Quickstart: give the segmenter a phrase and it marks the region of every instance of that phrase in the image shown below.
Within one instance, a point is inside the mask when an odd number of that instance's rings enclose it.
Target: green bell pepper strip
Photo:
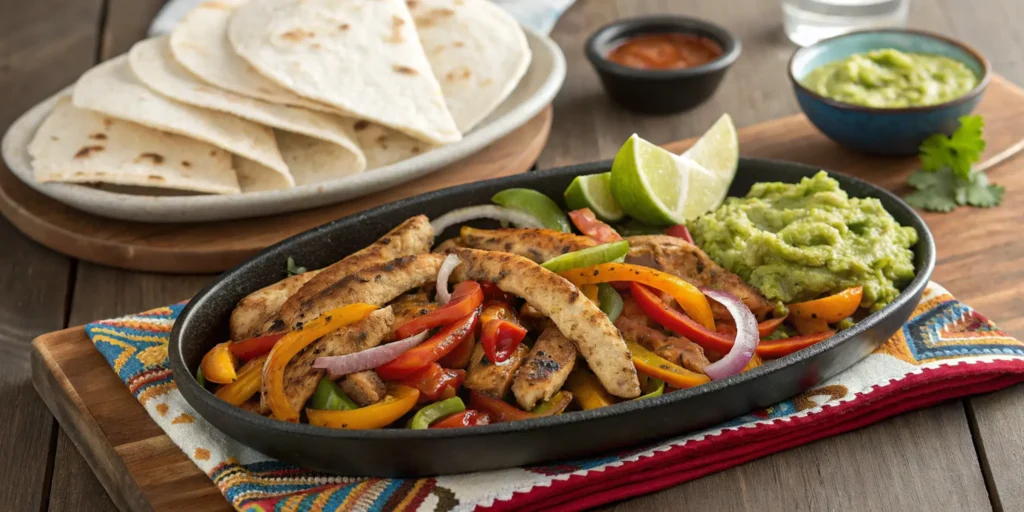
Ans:
[[[563,232],[571,232],[571,225],[569,219],[556,202],[544,194],[535,190],[523,188],[511,188],[499,192],[492,197],[492,201],[501,206],[522,211],[536,218],[546,228]]]
[[[530,413],[537,416],[548,416],[562,413],[572,400],[572,395],[568,391],[562,390],[553,395],[550,399],[542,401],[533,408]]]
[[[564,254],[551,259],[541,264],[544,268],[556,273],[574,269],[588,267],[604,263],[614,262],[625,257],[629,250],[629,241],[621,240],[599,245]]]
[[[207,382],[203,373],[201,365],[197,370],[195,378],[200,386],[205,389],[207,388]]]
[[[311,401],[310,408],[320,410],[351,410],[359,408],[357,404],[351,400],[335,382],[325,375],[321,379],[318,384]]]
[[[598,286],[598,299],[599,307],[606,315],[611,322],[615,322],[623,310],[624,304],[622,297],[611,285],[601,282]]]
[[[427,429],[433,423],[450,415],[465,411],[465,405],[461,398],[455,396],[426,406],[416,412],[407,425],[409,429]]]
[[[657,397],[663,395],[665,387],[665,382],[659,379],[653,378],[648,378],[647,383],[644,389],[645,394],[635,399],[638,400]]]

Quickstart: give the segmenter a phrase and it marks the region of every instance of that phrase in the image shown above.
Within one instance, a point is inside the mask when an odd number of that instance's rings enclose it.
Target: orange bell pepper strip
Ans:
[[[689,388],[710,382],[710,378],[704,374],[691,371],[670,362],[664,359],[635,342],[627,341],[627,346],[632,356],[632,360],[638,372],[661,380],[672,387],[680,389]]]
[[[807,320],[823,319],[826,323],[835,323],[853,315],[860,305],[863,297],[863,286],[852,287],[830,296],[814,300],[786,305],[793,317]]]
[[[237,378],[237,374],[236,367],[238,363],[238,359],[230,349],[230,342],[224,342],[213,347],[203,358],[200,366],[204,376],[207,381],[219,384],[228,384],[234,382]]]
[[[763,364],[763,359],[759,354],[755,353],[751,359],[745,367],[744,366],[743,372],[751,370]]]
[[[565,389],[571,392],[573,397],[579,406],[584,410],[594,409],[612,405],[617,402],[605,389],[595,375],[587,370],[578,367],[571,372],[564,385]]]
[[[325,335],[364,318],[378,308],[370,304],[356,303],[327,311],[319,317],[303,324],[301,328],[290,331],[274,346],[263,369],[263,381],[266,387],[266,402],[274,418],[284,421],[299,422],[300,411],[291,405],[284,391],[284,373],[289,362],[306,347]]]
[[[763,339],[772,335],[781,324],[785,321],[788,316],[784,316],[782,317],[772,318],[759,323],[758,325],[759,337]]]
[[[618,263],[605,263],[589,267],[569,270],[559,274],[577,286],[622,281],[640,283],[668,293],[674,298],[688,315],[705,328],[713,331],[715,327],[714,320],[708,300],[698,288],[676,276],[649,268],[637,265]]]
[[[830,330],[830,327],[824,318],[812,318],[814,319],[794,316],[789,319],[800,335],[809,335],[824,332]]]
[[[431,363],[423,369],[405,379],[401,380],[401,384],[420,390],[421,400],[432,402],[454,397],[465,380],[467,371],[443,368],[437,363]]]
[[[329,428],[358,430],[383,428],[396,421],[410,411],[417,403],[420,393],[417,389],[398,384],[390,383],[387,388],[387,394],[384,400],[378,403],[357,409],[345,410],[328,410],[306,409],[306,413],[310,424]]]
[[[594,303],[599,305],[599,287],[595,284],[587,284],[580,287],[580,288],[584,295]]]
[[[262,383],[262,368],[269,355],[265,354],[251,359],[242,366],[238,372],[238,378],[233,382],[223,386],[218,389],[215,394],[217,397],[235,406],[240,406],[254,396],[260,390]]]
[[[764,358],[772,359],[782,357],[789,354],[808,347],[832,336],[836,334],[836,330],[828,330],[828,331],[776,340],[766,340],[759,343],[756,354]]]

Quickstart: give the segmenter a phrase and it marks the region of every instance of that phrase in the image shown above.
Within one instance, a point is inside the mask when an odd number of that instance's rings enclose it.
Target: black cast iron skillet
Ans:
[[[408,217],[422,213],[432,218],[458,207],[488,203],[493,194],[508,187],[529,187],[558,199],[574,176],[608,171],[611,162],[604,161],[467,184],[406,199],[331,222],[277,244],[207,286],[186,307],[172,330],[169,354],[175,380],[186,400],[208,421],[233,438],[268,455],[309,468],[353,476],[416,476],[458,473],[532,464],[559,459],[575,458],[644,443],[708,426],[784,400],[822,382],[864,358],[901,327],[918,303],[936,262],[932,236],[922,219],[895,195],[864,181],[838,173],[830,173],[852,197],[877,197],[900,224],[915,227],[921,238],[914,249],[917,276],[894,302],[832,338],[744,373],[705,385],[642,401],[629,401],[604,408],[526,421],[460,429],[422,430],[391,429],[359,431],[336,430],[273,420],[233,407],[200,388],[193,375],[207,349],[227,338],[229,316],[236,303],[250,292],[285,278],[285,260],[290,256],[308,268],[322,268],[365,246]],[[796,182],[819,171],[816,167],[786,162],[743,158],[729,195],[744,195],[756,181]],[[455,234],[454,228],[437,239],[441,241]]]

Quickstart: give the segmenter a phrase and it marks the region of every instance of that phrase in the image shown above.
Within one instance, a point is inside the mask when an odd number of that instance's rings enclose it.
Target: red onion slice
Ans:
[[[700,288],[702,293],[724,306],[732,316],[736,324],[737,331],[733,346],[727,354],[719,360],[705,367],[704,371],[711,379],[718,380],[740,373],[752,359],[759,342],[758,324],[754,315],[748,307],[734,295],[725,292],[704,288]]]
[[[327,370],[331,378],[336,378],[349,374],[378,367],[393,360],[403,353],[423,342],[429,336],[429,331],[425,331],[413,336],[384,345],[345,355],[324,357],[319,358],[314,361],[313,368]]]
[[[544,228],[543,224],[536,218],[522,211],[495,205],[477,205],[453,210],[435,219],[431,223],[435,235],[440,235],[446,228],[472,220],[486,218],[510,223],[518,227],[533,228]]]
[[[451,299],[451,294],[449,290],[449,278],[456,267],[461,264],[461,260],[454,254],[449,254],[442,263],[436,281],[436,300],[442,305],[447,304]]]

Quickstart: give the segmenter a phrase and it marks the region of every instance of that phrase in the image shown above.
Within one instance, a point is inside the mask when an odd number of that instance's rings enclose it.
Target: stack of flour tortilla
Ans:
[[[527,70],[531,56],[523,30],[512,17],[486,0],[215,0],[197,6],[171,34],[141,41],[126,54],[106,61],[86,72],[41,125],[29,147],[37,181],[109,184],[215,194],[274,190],[337,179],[394,163],[457,141],[498,106],[509,95]]]

